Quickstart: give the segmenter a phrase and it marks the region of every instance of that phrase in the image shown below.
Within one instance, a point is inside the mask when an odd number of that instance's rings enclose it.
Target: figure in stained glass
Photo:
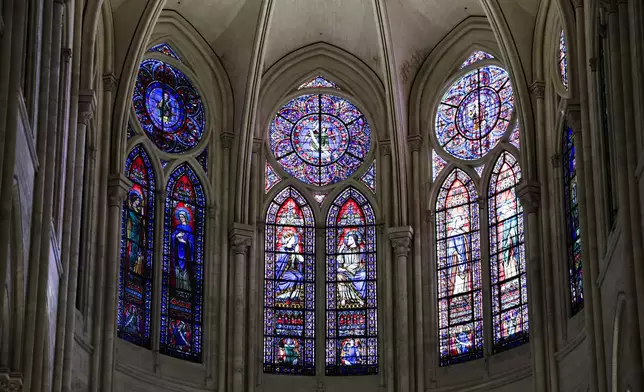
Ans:
[[[179,203],[174,212],[175,216],[173,238],[173,243],[175,266],[174,265],[175,288],[187,291],[191,290],[191,274],[190,270],[193,262],[194,248],[193,228],[190,224],[192,212]]]
[[[563,134],[563,154],[564,202],[566,220],[567,244],[567,255],[569,274],[569,280],[571,308],[573,314],[582,309],[584,305],[583,284],[583,266],[581,254],[582,244],[579,216],[578,191],[578,182],[576,168],[576,148],[574,142],[574,135],[571,127],[565,126]]]
[[[338,290],[338,298],[340,307],[351,306],[356,306],[360,307],[364,305],[366,294],[366,271],[363,256],[364,244],[362,240],[362,235],[356,230],[349,230],[344,234],[344,238],[339,246],[337,260],[338,266],[337,270]]]
[[[281,233],[281,245],[279,248],[279,255],[276,264],[276,275],[279,280],[277,287],[276,297],[278,301],[293,305],[302,303],[304,293],[301,285],[303,281],[303,270],[304,258],[300,253],[300,243],[299,236],[294,229],[284,229]]]
[[[127,252],[129,264],[129,270],[139,275],[142,275],[144,265],[144,253],[139,244],[145,243],[145,226],[143,221],[144,209],[144,197],[140,186],[136,185],[130,190],[128,200],[129,207],[127,214],[126,232],[128,241],[127,246]]]
[[[277,355],[278,359],[278,363],[289,366],[297,366],[301,360],[300,346],[298,341],[295,339],[289,338],[285,338],[280,341],[278,353]]]
[[[451,267],[450,279],[451,287],[451,295],[457,295],[465,293],[471,290],[470,261],[470,257],[468,236],[470,229],[468,218],[468,212],[464,207],[460,206],[452,209],[447,212],[448,217],[447,234],[449,241],[447,252],[448,262]]]
[[[361,339],[347,338],[342,341],[341,358],[341,364],[344,366],[350,366],[361,365],[363,362],[364,352],[364,348]]]

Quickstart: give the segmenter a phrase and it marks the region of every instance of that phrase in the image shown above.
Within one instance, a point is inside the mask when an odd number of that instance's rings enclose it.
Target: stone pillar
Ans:
[[[116,330],[118,275],[120,263],[121,220],[123,204],[131,184],[130,180],[121,175],[114,175],[108,181],[108,196],[109,200],[107,229],[107,249],[105,283],[105,291],[103,323],[103,341],[101,357],[101,390],[105,392],[112,392],[114,372],[114,361]]]
[[[246,315],[247,311],[246,306],[247,299],[246,292],[246,272],[248,268],[248,252],[252,242],[254,230],[252,226],[241,224],[235,222],[230,232],[230,243],[234,259],[234,309],[231,310],[234,314],[233,329],[234,327],[233,340],[235,343],[233,347],[233,392],[244,392],[246,389],[246,350],[248,337],[246,333],[247,328],[246,323],[247,318]]]
[[[5,126],[8,116],[7,110],[10,99],[10,85],[13,57],[11,56],[2,56],[0,59],[0,145],[4,145],[5,132],[7,128]],[[13,24],[14,20],[13,14],[14,6],[14,0],[5,0],[0,4],[3,22],[2,36],[0,36],[0,53],[11,53],[12,43]],[[3,160],[0,158],[0,173],[2,172]],[[0,188],[2,183],[0,181]]]
[[[490,268],[485,265],[489,264],[490,256],[490,250],[489,246],[480,246],[481,281],[481,287],[483,315],[483,351],[486,358],[493,355],[494,335],[491,316],[486,316],[492,314],[492,295],[491,290],[486,288],[491,287],[491,283]],[[488,208],[487,191],[483,190],[479,193],[479,197],[476,201],[479,209],[479,229],[480,243],[485,244],[489,243],[489,225],[480,223],[485,222],[489,222],[480,218],[486,217]]]
[[[409,263],[409,254],[413,236],[413,229],[408,226],[404,227],[400,227],[390,228],[388,232],[390,241],[394,251],[395,260],[394,275],[396,285],[394,286],[395,304],[394,302],[395,322],[395,341],[393,341],[395,349],[395,361],[396,365],[395,372],[395,391],[402,392],[410,391],[410,374],[409,370],[411,349],[408,322],[409,324],[408,305],[408,291],[407,274]]]

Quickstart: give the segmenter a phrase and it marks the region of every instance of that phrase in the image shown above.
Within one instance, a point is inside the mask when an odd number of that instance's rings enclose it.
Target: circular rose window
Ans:
[[[359,110],[347,100],[337,96],[325,94],[302,95],[290,101],[279,110],[271,125],[270,136],[270,145],[275,158],[286,172],[303,182],[320,186],[331,184],[344,180],[355,172],[361,165],[370,150],[370,131],[367,121]]]
[[[205,118],[203,106],[199,94],[185,74],[173,66],[155,59],[149,59],[142,62],[137,78],[133,97],[133,101],[136,113],[142,128],[158,148],[168,153],[182,153],[194,148],[202,138],[205,127]]]
[[[475,160],[483,157],[496,146],[507,130],[514,110],[513,90],[507,72],[498,66],[485,66],[469,72],[452,84],[442,98],[437,110],[436,121],[436,135],[439,143],[444,150],[457,158],[468,160]]]

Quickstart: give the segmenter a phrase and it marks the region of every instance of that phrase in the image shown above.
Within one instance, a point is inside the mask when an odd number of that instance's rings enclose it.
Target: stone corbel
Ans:
[[[115,74],[111,73],[107,73],[103,75],[103,82],[104,90],[107,91],[111,91],[115,89],[117,85],[118,81],[118,80]]]
[[[230,244],[234,254],[239,254],[246,255],[252,243],[252,240],[254,236],[254,227],[249,225],[238,223],[234,223],[232,228],[229,233]]]
[[[253,139],[253,143],[252,150],[253,154],[258,154],[261,150],[262,143],[262,139],[256,138]]]
[[[132,185],[131,181],[123,175],[112,175],[108,180],[108,198],[110,206],[116,206],[121,207],[126,197],[128,192]]]
[[[413,228],[410,226],[404,226],[402,227],[396,227],[388,229],[389,238],[394,251],[396,257],[402,256],[407,257],[411,249],[411,245],[413,237]]]
[[[540,80],[536,80],[530,85],[529,90],[532,96],[536,99],[544,99],[545,97],[545,82]]]
[[[63,62],[67,64],[71,61],[72,55],[72,49],[70,48],[64,48],[61,50],[61,54]]]
[[[385,140],[380,143],[380,146],[382,153],[383,156],[387,156],[387,155],[391,156],[392,152],[391,151],[391,141],[389,140]]]
[[[408,137],[408,143],[410,152],[420,152],[422,148],[423,140],[422,136],[420,135],[414,135]]]
[[[568,125],[572,128],[574,135],[580,135],[582,132],[581,109],[579,104],[575,103],[573,104],[569,104],[567,109],[566,116],[566,121]]]
[[[574,8],[583,8],[584,4],[584,0],[571,0],[571,1],[573,4]]]
[[[88,125],[90,120],[92,119],[96,108],[96,98],[95,94],[93,90],[84,90],[79,93],[78,102],[78,117],[77,122],[80,124]]]
[[[220,136],[221,143],[223,149],[231,149],[235,137],[234,133],[228,132],[223,132]]]
[[[0,371],[0,391],[15,392],[21,392],[23,389],[22,374],[19,372],[12,372],[6,368],[2,368]]]
[[[558,153],[556,153],[551,156],[551,162],[553,169],[557,169],[560,167],[561,163],[561,155]]]
[[[540,204],[540,194],[541,188],[540,184],[536,181],[528,181],[522,180],[517,187],[517,194],[524,211],[524,213],[530,214],[538,211]]]

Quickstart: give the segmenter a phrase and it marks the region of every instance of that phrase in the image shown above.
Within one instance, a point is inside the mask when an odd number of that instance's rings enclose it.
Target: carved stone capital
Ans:
[[[62,58],[63,62],[68,63],[69,63],[72,57],[72,49],[70,48],[62,48],[61,53]]]
[[[78,117],[77,121],[79,125],[80,124],[88,125],[89,122],[93,117],[96,107],[96,98],[95,94],[93,90],[86,90],[79,93],[78,104]]]
[[[23,389],[22,374],[19,372],[12,372],[6,368],[0,368],[0,391],[15,392],[21,392]]]
[[[584,0],[571,0],[571,1],[573,4],[574,8],[583,8],[584,4]]]
[[[408,256],[410,250],[411,244],[413,237],[413,228],[409,226],[404,226],[402,227],[398,227],[390,228],[388,232],[391,244],[394,249],[395,256],[398,257],[404,256]]]
[[[422,136],[420,135],[414,135],[408,137],[408,143],[410,152],[420,152],[422,148],[423,140]]]
[[[539,80],[535,81],[530,85],[529,90],[532,95],[535,99],[544,99],[545,97],[545,82],[543,81]]]
[[[111,91],[116,88],[116,86],[118,82],[118,80],[115,74],[111,73],[107,73],[103,75],[103,83],[105,91]]]
[[[598,66],[598,61],[597,57],[593,57],[588,60],[589,67],[592,73],[593,72],[597,72]]]
[[[234,223],[232,228],[229,233],[229,239],[231,248],[235,254],[239,254],[246,255],[251,245],[254,234],[254,229],[252,226],[239,223]]]
[[[487,198],[483,197],[481,197],[476,200],[476,201],[479,207],[479,210],[484,211],[487,209]]]
[[[218,210],[215,204],[210,204],[206,206],[206,216],[210,219],[216,219],[218,211]]]
[[[435,211],[432,209],[425,211],[425,218],[426,222],[430,223],[434,221],[435,217]]]
[[[568,125],[573,129],[573,134],[581,134],[582,130],[581,109],[579,104],[569,104],[567,109],[566,116],[566,121]]]
[[[519,196],[520,202],[523,208],[525,213],[536,213],[539,207],[540,203],[540,193],[541,187],[539,183],[535,181],[528,181],[522,180],[517,187],[517,195]]]
[[[123,175],[112,175],[108,180],[108,196],[109,206],[121,207],[132,185],[131,181]]]
[[[258,138],[254,138],[253,141],[252,151],[254,154],[258,154],[261,150],[262,142],[263,140]]]
[[[556,153],[551,156],[551,163],[553,168],[556,169],[560,167],[561,163],[561,155],[558,153]]]
[[[391,155],[392,154],[391,149],[391,141],[389,140],[384,140],[380,145],[382,152],[383,156]]]
[[[231,149],[234,139],[234,134],[230,132],[223,132],[220,136],[221,141],[222,143],[222,147],[225,149]]]

